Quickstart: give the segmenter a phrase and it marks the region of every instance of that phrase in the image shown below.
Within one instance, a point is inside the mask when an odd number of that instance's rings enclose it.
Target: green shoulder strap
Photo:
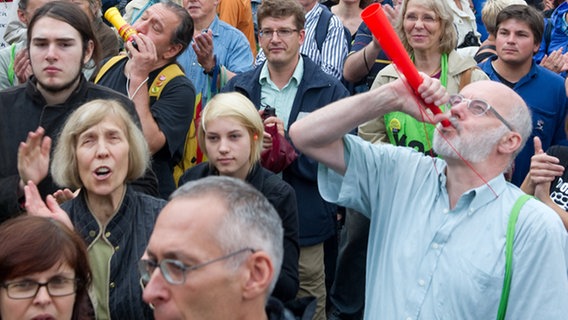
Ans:
[[[15,43],[11,45],[10,54],[10,62],[8,67],[7,74],[8,80],[11,86],[15,85],[14,84],[15,76],[15,69],[14,71],[15,63],[16,47]]]
[[[497,318],[499,320],[505,319],[506,311],[508,302],[512,273],[513,244],[516,224],[521,208],[527,201],[533,197],[525,194],[518,198],[514,205],[509,218],[506,236],[506,246],[505,250],[506,256],[506,260],[504,282]]]

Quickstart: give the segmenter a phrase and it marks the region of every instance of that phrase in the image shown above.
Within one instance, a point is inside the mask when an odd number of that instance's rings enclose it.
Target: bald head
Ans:
[[[532,131],[532,120],[530,111],[522,97],[509,87],[499,82],[488,80],[483,80],[470,83],[461,90],[460,94],[471,99],[481,99],[486,101],[510,123],[514,130],[520,134],[522,138],[521,147],[517,150],[519,151],[523,148]]]

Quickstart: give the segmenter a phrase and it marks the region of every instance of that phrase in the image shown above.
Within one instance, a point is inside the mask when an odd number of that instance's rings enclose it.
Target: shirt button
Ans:
[[[450,211],[447,209],[443,209],[443,213],[446,214]]]
[[[433,249],[438,249],[439,248],[439,244],[435,243],[433,243],[432,246]]]
[[[419,286],[423,287],[425,285],[425,281],[422,279],[421,278],[418,282]]]
[[[115,288],[115,283],[113,282],[112,281],[109,285],[109,287],[112,288],[110,289]]]
[[[120,247],[118,246],[117,246],[113,249],[116,251],[118,251]]]
[[[97,235],[96,231],[92,230],[90,231],[89,232],[89,236],[91,237],[95,237]]]
[[[112,232],[106,232],[105,235],[106,238],[110,237],[111,233]]]

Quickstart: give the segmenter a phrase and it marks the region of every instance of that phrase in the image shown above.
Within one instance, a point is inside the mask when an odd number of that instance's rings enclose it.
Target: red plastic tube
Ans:
[[[360,15],[372,33],[378,40],[382,48],[398,69],[405,77],[408,83],[419,98],[417,90],[423,80],[412,62],[400,40],[382,9],[380,3],[375,3],[368,6]],[[427,104],[422,101],[426,107],[436,114],[442,113],[439,107],[433,104]],[[445,119],[441,122],[444,127],[452,126],[448,119]]]

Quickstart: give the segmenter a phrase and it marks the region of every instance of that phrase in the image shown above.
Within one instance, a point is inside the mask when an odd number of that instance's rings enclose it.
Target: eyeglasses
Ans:
[[[479,99],[468,99],[459,94],[450,95],[449,102],[450,106],[453,107],[465,101],[467,104],[468,109],[473,115],[477,116],[481,116],[485,114],[490,111],[511,131],[515,131],[510,123],[502,116],[490,105],[486,101]]]
[[[144,259],[139,262],[139,269],[141,276],[141,282],[144,287],[150,280],[152,275],[158,266],[160,270],[167,282],[173,285],[179,285],[184,283],[186,279],[186,275],[189,271],[193,271],[199,269],[216,262],[224,260],[244,252],[250,252],[254,254],[255,250],[251,248],[245,248],[200,264],[192,266],[188,266],[178,260],[170,259],[164,259],[158,263],[151,260]]]
[[[286,38],[290,37],[293,33],[298,31],[298,29],[280,29],[276,30],[264,29],[259,31],[259,34],[261,38],[268,39],[272,39],[274,34],[275,32],[279,38]]]
[[[30,280],[20,281],[2,284],[1,286],[5,288],[9,298],[16,299],[27,299],[35,297],[39,291],[39,287],[46,287],[48,294],[52,297],[59,297],[71,295],[76,292],[78,280],[60,277],[55,277],[46,282],[42,283]]]
[[[437,22],[438,22],[439,19],[437,17],[430,15],[426,14],[420,17],[414,14],[409,14],[404,17],[404,20],[415,23],[419,20],[422,21],[423,24],[433,24]]]

